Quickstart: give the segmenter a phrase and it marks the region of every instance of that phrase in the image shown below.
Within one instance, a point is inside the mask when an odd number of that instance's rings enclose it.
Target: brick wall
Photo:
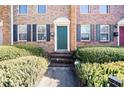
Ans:
[[[10,20],[11,22],[10,15],[11,15],[10,12],[11,14],[10,9],[11,9],[9,5],[1,5],[0,8],[0,17],[2,21],[3,19],[3,44],[5,45],[9,45],[10,43],[10,33],[11,27]]]
[[[124,19],[124,13],[123,9],[124,11],[124,6],[122,5],[115,5],[109,6],[109,13],[107,14],[100,14],[99,11],[99,6],[97,5],[91,5],[89,8],[89,12],[91,13],[85,14],[81,14],[80,11],[80,6],[77,6],[77,23],[80,24],[96,24],[94,25],[99,24],[117,24],[119,20],[120,21],[123,17]],[[116,46],[117,44],[117,37],[115,37],[113,42],[107,42],[101,43],[103,42],[96,41],[96,30],[95,26],[93,31],[94,35],[94,40],[90,42],[82,42],[84,41],[80,42],[77,42],[77,45],[80,46],[90,46],[88,45],[92,46],[96,45],[99,46],[97,45],[102,46]],[[117,31],[117,29],[114,30]]]
[[[70,7],[70,46],[71,44],[70,48],[71,46],[71,51],[74,51],[76,48],[76,31],[77,19],[76,8],[77,7],[73,5],[71,6]]]
[[[116,39],[115,37],[113,42],[105,42],[103,43],[96,41],[96,29],[94,26],[94,40],[93,40],[89,42],[75,42],[76,38],[76,24],[110,24],[117,24],[117,22],[123,18],[124,18],[124,6],[110,6],[110,13],[106,14],[100,14],[99,11],[99,6],[97,5],[91,5],[90,8],[90,13],[86,14],[80,14],[80,10],[79,6],[70,6],[62,5],[56,6],[58,5],[52,6],[54,5],[49,5],[47,6],[47,10],[46,14],[41,15],[37,13],[37,6],[35,5],[32,5],[28,6],[28,15],[19,15],[18,12],[18,6],[14,6],[14,24],[52,24],[50,25],[51,29],[51,32],[55,33],[54,32],[55,30],[53,22],[56,18],[63,17],[67,17],[70,21],[71,22],[70,27],[70,36],[71,34],[70,40],[71,50],[75,50],[75,47],[78,46],[100,45],[101,46],[116,46],[117,44],[117,37]],[[51,36],[50,42],[25,42],[28,43],[32,43],[44,48],[45,50],[50,51],[54,51],[54,36]]]
[[[69,12],[70,14],[70,10],[69,6],[59,5],[60,6],[55,5],[57,6],[51,5],[47,6],[47,10],[46,14],[38,14],[37,10],[37,6],[35,5],[31,5],[29,6],[28,7],[28,14],[26,15],[19,15],[18,12],[18,6],[14,6],[14,24],[50,24],[50,29],[51,29],[50,31],[54,33],[55,29],[54,30],[54,25],[53,21],[57,18],[61,17],[65,17],[69,18],[70,17]],[[35,44],[43,48],[47,51],[52,52],[50,51],[54,51],[54,36],[51,36],[50,38],[50,42],[32,42],[34,41],[30,42],[26,42],[26,43]]]

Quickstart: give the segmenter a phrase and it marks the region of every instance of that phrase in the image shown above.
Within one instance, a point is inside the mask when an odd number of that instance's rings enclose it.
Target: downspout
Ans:
[[[10,35],[11,39],[11,45],[13,45],[13,5],[11,5],[11,35],[10,33],[11,37]]]

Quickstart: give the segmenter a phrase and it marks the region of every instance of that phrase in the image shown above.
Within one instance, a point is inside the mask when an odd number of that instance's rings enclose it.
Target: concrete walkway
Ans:
[[[42,79],[37,87],[78,87],[79,85],[78,81],[75,75],[72,67],[49,67],[48,71],[44,77]]]

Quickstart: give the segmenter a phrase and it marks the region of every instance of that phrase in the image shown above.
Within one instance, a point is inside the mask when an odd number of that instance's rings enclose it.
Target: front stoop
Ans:
[[[67,67],[74,66],[74,64],[73,53],[67,52],[65,53],[53,52],[49,54],[50,64],[49,66],[52,67]]]

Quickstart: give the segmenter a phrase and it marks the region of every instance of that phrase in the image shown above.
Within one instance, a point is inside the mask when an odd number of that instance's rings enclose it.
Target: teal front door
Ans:
[[[67,50],[68,41],[67,38],[68,35],[67,30],[67,26],[57,26],[57,48],[58,52],[60,50]]]

